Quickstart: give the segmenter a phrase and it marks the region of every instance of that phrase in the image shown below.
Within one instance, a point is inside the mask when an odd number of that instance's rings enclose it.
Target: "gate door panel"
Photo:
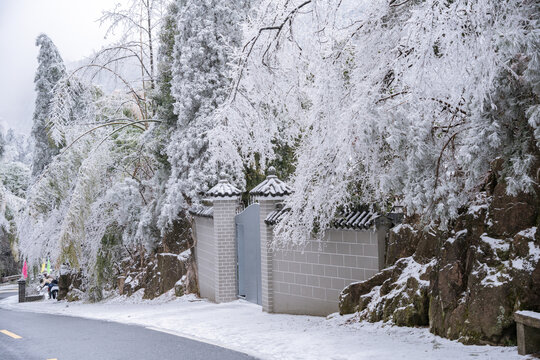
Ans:
[[[238,290],[238,295],[248,301],[253,303],[262,304],[261,273],[261,264],[260,225],[259,220],[260,204],[252,204],[235,217],[236,228],[237,248]]]

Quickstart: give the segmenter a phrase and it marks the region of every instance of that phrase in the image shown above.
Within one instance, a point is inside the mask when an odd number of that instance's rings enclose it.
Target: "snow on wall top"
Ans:
[[[282,209],[278,209],[273,211],[268,214],[264,222],[268,225],[273,225],[277,224],[290,209],[288,208],[284,208]]]
[[[231,184],[225,179],[221,179],[216,185],[206,192],[206,196],[211,198],[224,197],[235,197],[240,196],[242,192],[237,188]]]
[[[213,207],[202,206],[200,207],[196,208],[192,208],[188,211],[193,215],[203,217],[213,218]]]
[[[366,229],[370,227],[374,224],[375,219],[379,218],[380,216],[378,213],[370,211],[357,211],[353,212],[347,213],[332,222],[332,226],[336,228],[353,229]]]
[[[250,191],[250,195],[255,196],[263,196],[278,197],[292,194],[292,189],[285,183],[279,179],[276,175],[276,171],[274,167],[270,167],[268,170],[268,175],[266,179]]]
[[[377,213],[369,211],[356,211],[344,214],[336,219],[331,223],[333,228],[342,229],[367,229],[374,225],[375,220],[381,216]],[[269,213],[264,222],[269,225],[274,225],[281,221],[284,216],[291,209],[285,208],[279,209]]]
[[[526,310],[522,310],[520,311],[516,311],[516,314],[522,315],[528,317],[534,318],[535,319],[540,320],[540,313],[532,311]]]

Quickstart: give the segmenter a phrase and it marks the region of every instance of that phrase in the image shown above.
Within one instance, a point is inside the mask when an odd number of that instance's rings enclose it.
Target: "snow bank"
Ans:
[[[435,336],[424,328],[402,328],[380,323],[357,322],[352,316],[340,316],[335,314],[327,318],[264,313],[259,306],[240,300],[229,303],[215,304],[191,295],[177,298],[170,292],[152,301],[144,300],[136,294],[130,298],[115,297],[98,304],[71,303],[48,301],[18,304],[13,297],[0,301],[0,307],[8,309],[74,316],[140,325],[153,329],[206,342],[247,353],[263,359],[332,359],[336,360],[387,359],[462,359],[472,356],[478,359],[504,360],[520,358],[515,347],[469,346]]]

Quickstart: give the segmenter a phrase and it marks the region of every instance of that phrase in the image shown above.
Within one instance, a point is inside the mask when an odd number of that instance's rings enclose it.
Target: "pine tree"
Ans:
[[[174,51],[175,38],[178,34],[177,24],[178,10],[178,5],[174,2],[168,6],[166,14],[163,19],[163,24],[159,34],[160,46],[158,50],[158,64],[157,89],[154,97],[157,107],[157,114],[159,119],[164,120],[170,125],[175,125],[177,118],[174,112],[174,99],[171,93],[172,71],[172,67],[174,59],[173,55]]]
[[[36,46],[40,47],[38,58],[38,67],[34,81],[37,94],[33,119],[32,135],[35,143],[34,156],[32,170],[32,176],[38,176],[50,162],[54,155],[58,154],[59,150],[50,137],[47,128],[49,113],[54,94],[53,90],[58,81],[66,74],[65,66],[57,48],[49,37],[44,34],[40,34],[36,40]]]
[[[182,208],[196,200],[209,184],[216,181],[216,166],[211,164],[208,149],[208,131],[215,125],[214,111],[226,99],[231,82],[230,63],[233,50],[241,45],[241,29],[239,25],[245,12],[246,3],[234,1],[197,0],[177,1],[178,7],[178,34],[175,39],[172,81],[172,94],[174,98],[174,110],[178,117],[174,133],[167,149],[167,154],[173,171],[167,185],[167,204],[162,211],[162,215],[168,220],[174,219]]]

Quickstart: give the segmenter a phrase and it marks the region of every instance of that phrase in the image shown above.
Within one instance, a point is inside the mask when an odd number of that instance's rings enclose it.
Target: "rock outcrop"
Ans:
[[[86,282],[82,271],[77,271],[70,269],[68,265],[65,264],[60,267],[60,273],[58,279],[58,284],[59,290],[57,298],[58,300],[77,301],[82,300],[85,296],[86,286]]]
[[[197,272],[192,250],[191,223],[184,217],[174,223],[169,232],[165,234],[158,246],[152,252],[148,252],[143,246],[122,247],[121,230],[116,225],[109,228],[103,237],[101,251],[98,255],[97,270],[93,281],[89,281],[81,271],[77,272],[66,265],[62,266],[59,279],[59,300],[65,299],[69,301],[84,300],[99,301],[116,289],[119,294],[129,296],[142,289],[144,299],[153,299],[173,289],[178,296],[189,293],[198,293]]]
[[[540,190],[537,186],[530,194],[507,195],[505,183],[501,179],[500,162],[494,164],[490,177],[479,193],[476,200],[451,223],[446,231],[425,231],[417,218],[410,218],[389,232],[387,247],[386,268],[369,280],[351,285],[344,289],[340,298],[340,312],[344,314],[358,312],[358,318],[370,321],[390,321],[398,325],[413,326],[429,326],[432,333],[469,344],[515,344],[516,335],[513,312],[524,309],[540,312]]]
[[[192,250],[191,224],[187,219],[181,218],[175,222],[168,233],[164,235],[163,240],[154,253],[148,254],[141,250],[135,253],[130,257],[125,259],[122,264],[123,273],[119,278],[119,287],[120,293],[130,295],[144,287],[144,299],[152,299],[165,293],[174,288],[176,294],[193,293],[198,293],[195,262]],[[177,287],[181,286],[181,290]]]

